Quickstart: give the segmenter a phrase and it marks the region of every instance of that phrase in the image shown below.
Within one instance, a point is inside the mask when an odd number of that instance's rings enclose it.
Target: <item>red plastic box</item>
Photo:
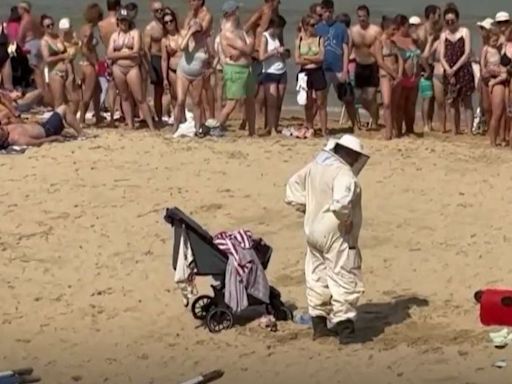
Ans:
[[[512,326],[512,289],[486,289],[475,292],[474,296],[475,300],[480,303],[480,320],[483,325],[488,326]]]

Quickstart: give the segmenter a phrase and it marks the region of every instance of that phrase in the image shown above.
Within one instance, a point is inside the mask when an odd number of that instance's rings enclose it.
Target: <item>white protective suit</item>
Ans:
[[[358,246],[358,239],[362,223],[361,187],[351,167],[331,151],[324,148],[315,159],[292,177],[287,184],[285,203],[305,209],[304,227],[307,245],[305,265],[306,291],[309,312],[310,316],[323,316],[329,318],[334,323],[347,319],[355,320],[357,302],[364,291],[361,273],[361,256]]]

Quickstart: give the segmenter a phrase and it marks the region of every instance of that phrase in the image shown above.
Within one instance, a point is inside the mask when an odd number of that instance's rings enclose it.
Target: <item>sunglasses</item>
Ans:
[[[159,9],[154,9],[153,12],[156,13],[162,13],[164,11],[163,8],[157,8]]]
[[[49,23],[44,26],[47,30],[48,29],[53,28],[55,24],[53,23]]]
[[[170,25],[174,23],[175,21],[175,19],[166,19],[168,20],[164,20],[164,24],[166,25]]]
[[[448,25],[454,25],[457,21],[455,19],[449,18],[451,19],[445,19],[445,24]]]

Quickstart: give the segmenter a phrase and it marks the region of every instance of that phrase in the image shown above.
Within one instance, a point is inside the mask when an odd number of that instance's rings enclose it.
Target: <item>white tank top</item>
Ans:
[[[284,61],[281,57],[277,56],[272,56],[263,61],[263,72],[266,73],[279,74],[283,74],[286,70],[286,66]],[[270,36],[268,32],[264,32],[263,35],[265,37],[267,44],[267,53],[277,48],[281,47],[281,43],[280,43],[279,39]]]

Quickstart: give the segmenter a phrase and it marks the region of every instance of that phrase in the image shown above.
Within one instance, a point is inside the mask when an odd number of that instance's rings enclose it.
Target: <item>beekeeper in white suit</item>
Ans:
[[[304,227],[307,245],[307,249],[305,265],[306,291],[309,313],[312,317],[313,339],[336,335],[341,343],[348,341],[355,332],[354,321],[356,317],[356,305],[364,290],[361,275],[361,254],[358,247],[358,239],[362,223],[361,189],[357,177],[369,158],[364,152],[360,140],[351,135],[345,135],[338,139],[331,139],[314,160],[297,173],[288,181],[285,202],[305,212]],[[330,330],[327,325],[328,318],[334,325]]]

